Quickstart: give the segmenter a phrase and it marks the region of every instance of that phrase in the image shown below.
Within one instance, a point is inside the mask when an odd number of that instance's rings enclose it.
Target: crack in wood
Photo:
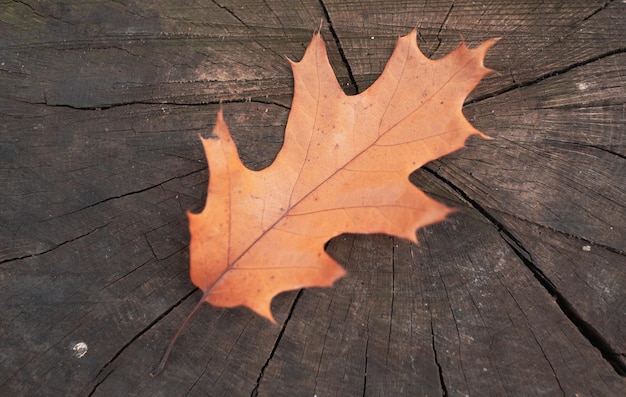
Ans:
[[[440,36],[451,14],[454,7],[454,2],[452,2],[442,22],[436,35],[437,44],[435,48],[428,54],[428,58],[431,58],[436,52],[440,47],[442,43],[442,40]]]
[[[367,390],[367,385],[368,365],[368,361],[369,339],[369,326],[370,314],[368,311],[368,315],[366,327],[365,353],[365,359],[363,377],[362,392],[362,396],[364,397],[368,394],[366,392]]]
[[[435,340],[435,334],[433,324],[433,317],[431,309],[430,311],[430,306],[428,306],[430,315],[431,340],[431,344],[434,356],[434,360],[438,370],[438,374],[443,397],[448,397],[448,392],[447,388],[443,374],[443,370],[441,365],[439,361]]]
[[[582,317],[574,307],[561,293],[556,286],[542,270],[533,262],[531,254],[507,227],[500,222],[475,200],[453,183],[429,168],[425,167],[422,168],[451,188],[465,200],[474,208],[490,223],[495,226],[504,240],[514,253],[531,272],[539,283],[554,299],[561,311],[578,330],[583,337],[595,348],[600,352],[602,356],[610,365],[619,376],[626,376],[626,363],[623,362],[619,353],[613,350],[610,344],[595,327],[585,320]]]
[[[107,378],[113,371],[112,365],[122,353],[138,339],[150,330],[175,309],[192,296],[198,289],[196,287],[179,300],[137,333],[115,353],[111,359],[106,363],[101,368],[94,378],[93,386],[87,396],[91,397],[96,392],[98,388]]]
[[[616,0],[610,0],[608,1],[607,1],[602,5],[595,10],[587,16],[582,19],[581,22],[584,22],[588,20],[597,14],[605,9],[615,1]]]
[[[392,327],[394,320],[395,299],[396,293],[396,270],[395,266],[396,248],[395,238],[392,238],[391,271],[391,278],[392,276],[390,311],[388,333],[387,343],[387,347],[385,359],[385,365],[388,365],[389,352],[392,345],[391,336],[392,338]]]
[[[458,351],[457,352],[459,360],[459,364],[461,373],[463,377],[463,381],[465,385],[469,387],[470,384],[468,380],[463,362],[463,355],[461,350],[463,338],[459,329],[459,322],[455,313],[454,309],[452,305],[453,300],[448,292],[448,288],[446,284],[443,276],[438,268],[437,273],[438,275],[445,294],[445,301],[447,302],[450,313],[455,327],[454,331],[458,340],[457,347]]]
[[[143,235],[143,236],[151,252],[154,259],[159,259],[155,252],[154,248],[150,242],[147,236],[147,233]]]
[[[543,74],[531,80],[516,83],[490,93],[488,93],[469,99],[464,102],[464,106],[467,105],[476,103],[493,98],[506,93],[522,88],[529,87],[549,78],[558,76],[571,71],[575,69],[603,59],[612,56],[626,53],[626,47],[612,50],[585,60],[573,63],[569,65]]]
[[[284,109],[290,109],[290,106],[277,102],[269,100],[250,97],[226,100],[211,100],[196,102],[156,101],[147,101],[135,100],[124,102],[117,102],[99,105],[100,106],[79,106],[61,103],[49,103],[45,97],[43,101],[29,101],[22,99],[11,98],[14,101],[31,105],[39,105],[49,107],[65,108],[74,110],[87,111],[103,111],[115,108],[122,107],[142,105],[174,106],[179,107],[202,107],[214,105],[220,105],[232,103],[255,103],[267,105],[272,105],[280,107]]]
[[[219,3],[215,0],[212,0],[213,3],[220,8],[224,10],[234,18],[238,21],[245,27],[249,29],[251,28],[238,16],[229,8]]]
[[[600,248],[612,253],[623,256],[626,254],[621,250],[611,246],[591,240],[582,236],[570,233],[556,228],[552,226],[540,223],[537,222],[500,209],[498,209],[498,212],[520,221],[537,227],[565,237],[568,239],[573,239],[581,242],[587,245],[591,245],[595,247]],[[503,236],[505,234],[499,233]]]
[[[94,203],[78,209],[46,219],[49,220],[60,218],[74,214],[97,206],[102,204],[106,202],[121,199],[133,195],[142,193],[162,186],[167,183],[177,179],[182,179],[199,172],[206,172],[207,166],[201,168],[184,174],[175,176],[170,178],[166,180],[150,186],[140,189],[120,194],[120,195],[108,197]]]
[[[318,385],[317,386],[317,381],[319,377],[319,372],[322,365],[322,359],[323,359],[326,347],[326,343],[330,329],[330,323],[329,323],[325,333],[323,342],[322,343],[322,348],[317,365],[314,388],[313,389],[314,395],[318,395],[316,393]]]
[[[354,88],[355,91],[354,94],[359,94],[360,91],[349,62],[346,56],[341,43],[339,37],[334,28],[330,14],[323,0],[319,0],[320,5],[324,13],[327,22],[329,26],[329,30],[332,35],[343,63],[346,68],[350,82]]]
[[[259,372],[259,376],[257,378],[255,386],[252,390],[250,394],[251,397],[258,397],[258,390],[263,379],[266,370],[278,349],[278,347],[284,335],[287,326],[292,317],[296,306],[304,290],[300,289],[297,294],[291,306],[288,314],[275,341],[271,351],[267,359]]]
[[[526,324],[526,328],[532,336],[544,359],[547,363],[558,386],[560,390],[562,395],[565,396],[566,394],[558,377],[554,367],[547,354],[532,328]],[[510,296],[515,303],[519,311],[524,314],[525,318],[527,319],[525,312],[522,306],[517,299],[515,295],[510,291],[508,287],[505,287]],[[513,320],[510,321],[513,322]]]
[[[106,289],[119,282],[135,272],[140,269],[147,264],[152,262],[155,258],[151,258],[146,261],[145,261],[138,266],[133,268],[127,272],[111,281],[106,284],[103,289]]]
[[[0,265],[12,262],[40,256],[51,252],[65,245],[83,238],[109,225],[112,222],[108,222],[103,225],[96,227],[90,231],[83,234],[67,240],[57,244],[43,251],[18,257],[10,258],[0,261]]]
[[[570,142],[570,144],[574,145],[587,147],[595,149],[612,155],[617,157],[622,160],[626,160],[626,156],[625,155],[598,145],[588,144],[583,144],[575,142]]]
[[[281,29],[285,38],[289,38],[290,37],[286,30],[284,25],[282,22],[280,17],[274,10],[267,0],[262,0],[263,3],[268,10],[269,10],[279,23],[281,27]]]

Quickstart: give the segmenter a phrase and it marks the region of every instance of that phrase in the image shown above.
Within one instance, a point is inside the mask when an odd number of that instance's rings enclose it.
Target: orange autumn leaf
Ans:
[[[416,242],[416,229],[443,220],[452,210],[427,196],[408,181],[409,174],[426,163],[461,148],[470,135],[477,134],[486,137],[466,120],[461,111],[465,98],[490,70],[482,65],[485,54],[496,40],[489,40],[471,51],[464,44],[440,60],[430,60],[418,50],[415,30],[400,39],[382,74],[372,86],[358,95],[348,96],[342,90],[329,63],[324,43],[319,33],[315,34],[300,62],[292,62],[295,84],[293,101],[286,128],[283,146],[272,165],[260,171],[252,171],[242,164],[220,110],[212,136],[202,140],[210,171],[207,201],[204,210],[197,214],[189,213],[190,229],[191,281],[204,292],[201,301],[220,307],[245,306],[272,321],[271,302],[274,296],[284,291],[310,287],[327,287],[346,274],[345,270],[324,251],[325,242],[343,233],[384,233]]]

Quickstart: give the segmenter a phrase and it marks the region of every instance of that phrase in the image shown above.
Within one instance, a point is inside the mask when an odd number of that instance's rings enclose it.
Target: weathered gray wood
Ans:
[[[623,22],[624,4],[620,2],[592,1],[551,2],[533,1],[510,5],[502,1],[390,2],[381,7],[379,1],[346,2],[339,0],[332,0],[325,3],[346,58],[360,90],[366,89],[378,76],[384,67],[398,37],[414,27],[419,28],[418,45],[427,56],[438,58],[450,52],[464,40],[472,47],[491,37],[501,37],[500,42],[487,54],[486,65],[498,72],[486,77],[471,95],[470,99],[488,96],[523,85],[530,84],[546,77],[624,50],[623,38],[626,33],[626,27]]]
[[[82,108],[94,108],[141,102],[156,103],[215,103],[220,101],[290,97],[293,87],[290,67],[285,58],[298,59],[325,14],[317,1],[292,2],[286,7],[268,2],[210,2],[195,6],[162,1],[146,7],[110,2],[96,2],[88,6],[77,4],[66,8],[21,2],[11,2],[3,8],[8,31],[3,80],[7,87],[13,87],[11,98],[31,103],[72,106]],[[333,41],[329,39],[330,55],[338,69],[340,79],[346,80],[346,73]],[[327,24],[322,26],[325,36],[330,37]]]
[[[0,355],[0,395],[231,395],[616,395],[625,389],[626,263],[624,256],[624,118],[625,78],[623,2],[551,2],[545,3],[360,1],[245,2],[220,0],[201,4],[159,1],[149,4],[110,2],[4,2],[0,3]],[[418,44],[428,56],[442,57],[464,39],[472,46],[494,35],[503,37],[487,56],[486,65],[498,71],[477,88],[464,111],[475,126],[496,138],[490,141],[471,139],[466,149],[431,164],[413,176],[414,182],[436,198],[461,210],[447,221],[419,232],[417,246],[385,236],[342,236],[332,240],[327,248],[350,272],[333,288],[289,292],[274,299],[277,327],[243,309],[202,308],[178,342],[162,376],[149,377],[170,337],[200,296],[188,280],[186,210],[200,210],[206,197],[207,169],[197,134],[209,134],[220,101],[244,162],[255,170],[268,166],[281,145],[293,86],[287,57],[297,61],[320,21],[332,64],[347,92],[363,91],[380,73],[398,37],[419,26]],[[80,342],[87,343],[86,355],[72,349]]]
[[[573,305],[577,314],[611,345],[612,355],[623,363],[626,344],[623,331],[626,326],[626,260],[624,256],[626,228],[625,194],[624,127],[623,104],[626,92],[622,82],[626,76],[624,54],[616,54],[498,97],[502,105],[495,104],[495,98],[468,106],[467,112],[479,129],[494,131],[494,141],[473,143],[471,152],[455,154],[439,162],[441,175],[456,185],[463,185],[465,192],[512,234],[529,261],[548,277],[564,301]],[[482,158],[491,165],[502,164],[498,167],[476,165]]]

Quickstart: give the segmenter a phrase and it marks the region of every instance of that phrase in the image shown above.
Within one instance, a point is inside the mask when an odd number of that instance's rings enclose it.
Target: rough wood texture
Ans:
[[[0,395],[284,396],[419,395],[618,395],[626,390],[626,228],[625,193],[626,3],[619,1],[523,2],[479,1],[261,1],[45,2],[26,0],[0,3]],[[460,209],[448,221],[418,232],[418,246],[385,236],[339,236],[327,248],[350,272],[335,288],[295,291],[277,296],[273,306],[279,326],[275,326],[245,310],[203,307],[180,339],[162,376],[149,377],[173,332],[200,296],[188,280],[186,209],[201,209],[206,193],[206,165],[197,135],[209,132],[220,100],[246,165],[258,169],[267,166],[280,148],[292,90],[291,73],[285,57],[298,60],[320,21],[333,65],[347,93],[361,92],[379,75],[399,36],[418,26],[420,46],[428,56],[441,57],[465,39],[471,46],[496,35],[503,38],[489,53],[485,64],[496,70],[472,94],[464,111],[475,126],[496,139],[490,141],[470,140],[468,148],[426,166],[411,178],[434,197]]]

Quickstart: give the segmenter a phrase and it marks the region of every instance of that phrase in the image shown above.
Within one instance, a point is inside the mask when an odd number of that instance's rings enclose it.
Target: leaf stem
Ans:
[[[190,320],[204,302],[204,295],[192,310],[185,319],[179,327],[176,333],[170,341],[164,354],[159,364],[150,374],[151,377],[155,377],[159,375],[164,369],[170,354],[176,341],[182,333],[182,332],[187,325]]]

